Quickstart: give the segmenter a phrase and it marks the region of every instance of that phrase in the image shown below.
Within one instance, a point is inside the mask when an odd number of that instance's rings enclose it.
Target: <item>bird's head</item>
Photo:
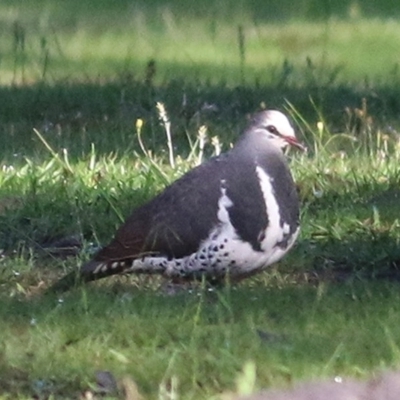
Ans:
[[[288,145],[293,146],[303,151],[307,150],[298,140],[295,135],[295,132],[288,119],[284,114],[276,110],[267,110],[258,113],[253,116],[250,123],[249,128],[250,131],[256,131],[264,135],[276,146],[284,150]]]

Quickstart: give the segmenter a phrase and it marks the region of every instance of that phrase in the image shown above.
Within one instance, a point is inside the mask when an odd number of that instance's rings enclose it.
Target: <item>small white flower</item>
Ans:
[[[322,198],[323,194],[323,191],[321,190],[315,190],[314,188],[313,193],[316,198]]]

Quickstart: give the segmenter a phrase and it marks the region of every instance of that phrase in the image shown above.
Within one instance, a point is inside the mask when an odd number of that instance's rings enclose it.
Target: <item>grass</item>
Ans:
[[[267,273],[234,287],[211,293],[200,288],[170,296],[154,279],[115,279],[86,287],[61,297],[43,296],[43,288],[91,254],[92,247],[107,241],[133,205],[139,205],[198,162],[199,148],[192,144],[192,153],[175,149],[175,169],[170,168],[168,153],[149,153],[152,135],[167,143],[164,128],[155,126],[153,134],[141,135],[146,155],[136,146],[119,154],[101,154],[93,147],[92,152],[81,159],[70,158],[67,152],[46,149],[47,142],[40,142],[45,154],[15,166],[4,164],[1,179],[2,204],[0,240],[5,249],[0,278],[2,289],[0,315],[5,327],[1,333],[2,391],[12,398],[27,398],[33,393],[43,397],[75,398],[85,390],[96,392],[96,371],[110,371],[123,388],[136,384],[144,398],[213,398],[224,392],[257,389],[268,386],[285,386],[292,381],[337,375],[367,377],[373,371],[395,367],[399,364],[398,347],[400,336],[396,321],[398,297],[396,274],[400,257],[398,207],[398,142],[392,137],[379,138],[379,128],[359,130],[358,136],[347,127],[346,134],[333,140],[325,125],[313,129],[294,108],[287,109],[298,122],[300,130],[314,129],[308,135],[311,155],[292,155],[291,163],[302,198],[302,236],[295,250],[281,263]],[[75,236],[83,247],[77,256],[64,259],[51,251],[47,244]],[[256,368],[255,382],[247,371],[250,365]],[[209,143],[204,150],[211,155],[216,149]],[[197,132],[191,132],[194,144]]]
[[[6,323],[2,333],[2,352],[3,365],[1,389],[15,399],[16,393],[27,396],[35,391],[44,398],[50,392],[57,398],[77,398],[79,391],[94,384],[95,371],[108,370],[118,379],[128,376],[135,380],[145,398],[168,398],[160,395],[162,385],[169,392],[172,380],[177,379],[177,390],[182,398],[213,398],[222,391],[234,390],[244,365],[251,361],[256,365],[257,377],[254,389],[272,385],[285,386],[293,380],[348,375],[359,377],[368,376],[371,369],[384,369],[399,365],[398,339],[400,334],[397,322],[399,292],[393,283],[372,283],[358,282],[334,287],[285,284],[283,288],[272,279],[269,285],[232,289],[217,293],[184,293],[170,297],[124,285],[100,290],[88,288],[68,296],[61,302],[54,298],[22,300],[15,298],[2,301],[1,317]]]
[[[0,399],[73,398],[98,392],[101,385],[112,388],[97,371],[109,371],[119,384],[119,392],[107,393],[108,398],[134,399],[136,389],[147,399],[212,399],[228,393],[253,392],[265,387],[286,387],[295,381],[342,375],[366,378],[382,369],[399,368],[398,283],[400,261],[399,182],[399,100],[398,55],[392,49],[400,34],[394,20],[362,18],[374,7],[363,1],[365,9],[335,8],[329,18],[311,2],[301,2],[297,11],[286,5],[287,17],[271,2],[278,18],[271,24],[264,9],[222,2],[213,19],[202,9],[184,10],[172,1],[169,9],[152,2],[130,10],[127,2],[117,7],[104,0],[100,6],[85,1],[73,2],[67,7],[43,0],[31,6],[5,1],[0,5],[1,16],[0,159]],[[75,290],[60,297],[42,294],[46,286],[90,257],[95,249],[109,240],[126,215],[203,159],[230,148],[245,122],[245,115],[264,106],[286,110],[295,122],[299,135],[309,146],[309,154],[290,154],[290,161],[302,202],[302,233],[296,248],[280,263],[267,272],[236,286],[210,292],[201,286],[174,294],[159,279],[140,277],[110,279]],[[167,145],[166,125],[160,122],[156,102],[162,102],[171,121],[172,147]],[[207,127],[204,150],[200,144],[205,135],[203,126]]]
[[[217,4],[210,2],[183,8],[181,2],[171,2],[167,5],[136,2],[134,6],[123,1],[114,6],[109,0],[94,6],[90,1],[63,3],[41,0],[30,6],[21,1],[4,1],[0,7],[2,22],[0,33],[1,69],[0,84],[25,84],[42,80],[48,82],[92,79],[96,77],[115,76],[128,73],[136,79],[144,79],[146,65],[151,60],[156,61],[156,73],[154,78],[158,83],[190,76],[192,81],[219,83],[223,80],[232,86],[245,78],[248,85],[256,81],[266,85],[283,79],[290,86],[302,84],[310,78],[321,85],[322,80],[341,82],[352,80],[361,81],[367,77],[374,80],[384,75],[393,75],[397,82],[399,58],[396,51],[400,29],[394,19],[376,19],[377,15],[394,16],[397,12],[381,4],[382,13],[368,11],[374,6],[363,2],[364,6],[352,7],[353,1],[348,6],[329,4],[313,8],[312,1],[304,0],[295,8],[289,4],[266,4],[255,2],[248,4],[226,0]],[[311,59],[312,71],[303,74],[309,63]],[[239,40],[244,42],[244,53],[239,48]]]

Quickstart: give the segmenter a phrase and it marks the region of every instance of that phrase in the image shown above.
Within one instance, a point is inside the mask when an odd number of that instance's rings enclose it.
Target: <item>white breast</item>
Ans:
[[[276,245],[280,243],[290,231],[290,227],[286,222],[281,227],[281,218],[280,209],[275,196],[272,184],[273,178],[269,177],[261,167],[257,166],[256,171],[260,181],[260,184],[264,199],[268,216],[268,225],[266,229],[264,239],[261,243],[261,248],[268,259],[266,262],[267,266],[280,260],[293,245],[299,233],[299,229],[296,230],[288,242],[288,246],[284,248]]]

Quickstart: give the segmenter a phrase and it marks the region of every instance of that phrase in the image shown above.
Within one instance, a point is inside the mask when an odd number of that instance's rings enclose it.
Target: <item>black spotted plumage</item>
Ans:
[[[240,276],[242,267],[243,277],[251,274],[252,267],[242,252],[248,252],[249,259],[268,262],[268,250],[273,258],[280,258],[281,254],[273,255],[274,247],[269,246],[265,236],[273,234],[283,251],[291,247],[298,232],[299,220],[299,206],[296,190],[282,150],[288,143],[300,147],[286,117],[278,111],[263,111],[255,116],[235,146],[227,153],[211,159],[190,171],[171,185],[149,202],[133,211],[116,233],[114,239],[82,267],[78,275],[78,280],[89,281],[133,269],[137,273],[160,273],[171,277],[175,274],[186,278],[211,275],[222,278],[226,272]],[[273,190],[269,201],[277,201],[281,227],[275,227],[275,232],[269,231],[276,218],[271,218],[256,170],[262,168],[271,183]],[[55,287],[63,289],[70,286],[77,274],[73,273],[60,281]],[[257,266],[256,271],[264,266]],[[240,245],[243,251],[239,252]]]

